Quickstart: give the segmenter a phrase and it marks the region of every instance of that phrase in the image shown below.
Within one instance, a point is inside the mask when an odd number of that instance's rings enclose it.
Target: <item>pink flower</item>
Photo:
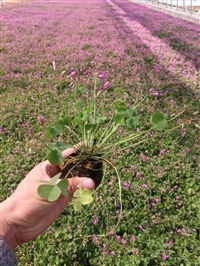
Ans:
[[[70,75],[71,78],[74,79],[76,78],[76,72],[77,71],[73,70]]]
[[[117,235],[116,236],[116,240],[118,240],[118,242],[121,238],[121,236]]]
[[[106,82],[104,85],[104,89],[106,89],[110,87],[110,82]]]
[[[103,243],[103,248],[106,249],[107,248],[105,243],[104,245]]]
[[[110,255],[114,255],[115,253],[116,252],[112,251],[111,250]]]
[[[126,240],[122,239],[122,244],[125,245],[126,244]]]
[[[133,237],[132,235],[130,239],[132,240],[130,241],[132,241],[136,240],[135,239],[134,235]]]
[[[38,122],[39,120],[40,125],[44,125],[45,121],[44,120],[44,116],[40,116],[39,114],[38,118]]]
[[[139,229],[143,229],[142,225],[139,225],[138,227]]]
[[[168,256],[167,257],[166,253],[163,253],[162,255],[162,259],[165,260],[167,260]]]
[[[99,79],[100,77],[104,83],[105,82],[107,77],[106,73],[103,73],[99,75]]]
[[[177,232],[178,233],[180,234],[181,233],[181,229],[178,229]]]
[[[93,239],[95,242],[98,242],[98,240],[97,236],[94,236]]]
[[[153,95],[155,96],[159,96],[159,92],[154,92]]]
[[[93,220],[93,222],[92,222],[94,225],[97,224],[97,220]]]

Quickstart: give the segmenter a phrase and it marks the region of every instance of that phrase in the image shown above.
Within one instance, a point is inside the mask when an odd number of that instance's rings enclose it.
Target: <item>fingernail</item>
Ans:
[[[86,188],[91,190],[94,189],[95,185],[94,181],[92,179],[88,178],[84,179],[83,179],[81,183],[82,188]]]

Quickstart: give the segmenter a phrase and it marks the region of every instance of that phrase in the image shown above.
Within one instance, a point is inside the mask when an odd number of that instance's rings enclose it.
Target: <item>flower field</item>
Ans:
[[[88,265],[151,266],[149,265],[200,266],[200,116],[200,26],[167,15],[124,0],[63,1],[50,1],[44,0],[6,6],[1,9],[1,37],[0,50],[2,62],[0,70],[2,78],[0,82],[1,120],[0,132],[1,144],[1,201],[8,197],[15,189],[17,185],[36,164],[45,159],[45,144],[48,140],[44,133],[47,125],[52,123],[63,111],[67,112],[73,100],[69,95],[70,83],[69,75],[73,73],[75,81],[89,89],[93,86],[95,73],[106,79],[103,85],[108,94],[106,111],[109,116],[110,104],[117,100],[113,90],[118,87],[127,92],[130,105],[134,103],[138,91],[142,95],[150,94],[140,106],[139,115],[147,118],[149,113],[155,110],[174,116],[186,108],[185,113],[173,122],[171,126],[181,126],[177,129],[156,139],[153,131],[149,136],[150,140],[136,147],[132,145],[123,151],[119,149],[112,159],[120,173],[122,185],[122,198],[123,208],[122,219],[116,230],[112,231],[119,217],[119,197],[117,180],[114,172],[107,168],[103,182],[94,192],[95,200],[91,205],[84,207],[81,213],[74,213],[72,202],[63,212],[55,223],[44,233],[34,240],[19,247],[15,251],[20,266],[29,265],[47,266]],[[149,126],[140,120],[137,130],[142,130]],[[128,135],[131,131],[123,127],[119,133],[124,132]],[[44,117],[44,121],[39,123],[37,116]],[[98,237],[97,235],[108,233],[108,236]],[[84,237],[92,234],[91,238]]]

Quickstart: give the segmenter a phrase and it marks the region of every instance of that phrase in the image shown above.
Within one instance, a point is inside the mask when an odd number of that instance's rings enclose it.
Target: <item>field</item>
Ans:
[[[1,119],[0,135],[1,141],[1,201],[7,198],[15,189],[17,185],[36,164],[45,159],[45,145],[49,140],[44,134],[46,129],[64,110],[67,114],[70,104],[74,101],[69,96],[70,85],[69,76],[72,70],[76,70],[77,82],[89,89],[93,87],[93,78],[95,73],[106,73],[109,83],[106,112],[109,116],[110,104],[118,100],[113,92],[116,87],[128,92],[130,106],[136,99],[136,91],[145,96],[150,90],[156,92],[145,99],[137,113],[142,117],[148,117],[150,112],[157,110],[172,116],[186,109],[185,114],[176,119],[171,126],[181,125],[179,128],[161,137],[154,138],[154,131],[149,135],[150,140],[136,147],[132,144],[124,151],[118,149],[112,159],[120,173],[122,188],[123,211],[121,223],[113,233],[112,229],[119,217],[119,197],[117,180],[114,172],[107,167],[103,182],[98,189],[94,191],[95,202],[83,209],[81,213],[75,213],[71,202],[55,223],[45,232],[34,240],[19,247],[14,251],[19,261],[19,266],[32,265],[44,266],[87,265],[115,265],[126,266],[133,265],[148,266],[152,265],[195,266],[200,265],[200,136],[200,73],[200,26],[155,11],[124,0],[62,1],[30,2],[14,5],[8,5],[2,8],[1,17],[1,43],[0,49],[2,61],[0,72],[2,77],[0,85]],[[45,123],[42,127],[36,118],[40,115],[45,117]],[[149,126],[140,120],[137,131]],[[127,128],[121,128],[126,134],[131,134]],[[105,237],[94,236],[111,232]],[[56,70],[51,66],[54,60],[56,64]],[[83,237],[92,234],[92,238]],[[99,95],[99,102],[103,101]]]

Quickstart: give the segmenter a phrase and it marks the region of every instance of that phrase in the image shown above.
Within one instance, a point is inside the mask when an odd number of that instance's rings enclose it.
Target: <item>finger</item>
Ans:
[[[62,153],[64,160],[66,158],[71,154],[76,152],[76,149],[74,148],[69,148],[65,150],[62,152]]]
[[[90,190],[93,190],[95,188],[95,184],[93,180],[90,178],[82,178],[77,177],[73,178],[69,178],[68,180],[69,184],[68,190],[69,196],[69,198],[71,198],[73,197],[73,193],[78,189],[78,186],[81,186],[82,188],[86,188]]]

